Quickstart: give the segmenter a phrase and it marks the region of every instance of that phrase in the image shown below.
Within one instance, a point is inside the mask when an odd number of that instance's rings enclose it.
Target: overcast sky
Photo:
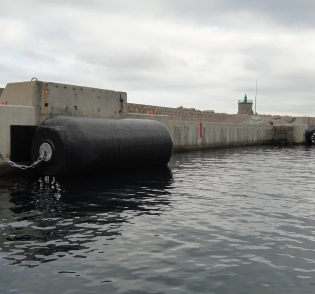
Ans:
[[[10,82],[27,81],[36,76],[39,80],[80,85],[128,92],[128,102],[174,107],[182,106],[227,113],[237,113],[237,103],[246,93],[249,99],[255,100],[256,79],[258,84],[257,112],[267,114],[315,115],[315,0],[111,0],[0,0],[0,88]]]

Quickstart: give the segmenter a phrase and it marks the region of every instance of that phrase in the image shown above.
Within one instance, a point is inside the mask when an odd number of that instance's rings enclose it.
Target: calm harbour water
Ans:
[[[0,293],[315,293],[315,148],[300,147],[254,147],[179,153],[174,154],[168,169],[111,175],[95,178],[65,179],[46,179],[33,176],[21,178],[0,178]]]

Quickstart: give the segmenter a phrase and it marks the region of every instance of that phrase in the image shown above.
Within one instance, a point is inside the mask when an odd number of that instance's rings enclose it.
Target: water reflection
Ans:
[[[135,173],[128,172],[117,175],[111,175],[83,178],[46,178],[31,177],[26,180],[19,179],[6,184],[8,189],[2,189],[0,223],[0,249],[4,254],[3,258],[10,261],[10,265],[18,264],[27,267],[33,267],[40,263],[55,260],[68,254],[84,258],[82,255],[75,255],[77,250],[88,250],[91,246],[87,244],[100,239],[113,240],[122,234],[124,223],[132,224],[135,217],[145,214],[153,214],[158,216],[171,205],[169,197],[173,180],[172,173],[168,168],[162,169],[150,169]]]
[[[214,293],[313,293],[315,273],[315,218],[314,181],[315,149],[302,147],[267,147],[229,149],[197,152],[175,153],[171,162],[172,174],[168,171],[151,173],[147,170],[143,173],[75,179],[52,178],[14,179],[0,180],[0,293],[57,293],[61,288],[63,293]]]

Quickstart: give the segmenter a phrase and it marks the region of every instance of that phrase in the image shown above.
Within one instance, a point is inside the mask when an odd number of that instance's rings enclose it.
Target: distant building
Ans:
[[[246,95],[245,93],[244,100],[239,100],[238,103],[238,114],[253,114],[252,106],[253,104],[252,100],[248,100]]]

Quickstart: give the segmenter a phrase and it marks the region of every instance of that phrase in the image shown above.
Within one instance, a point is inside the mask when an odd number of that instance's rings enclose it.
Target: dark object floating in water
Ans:
[[[305,141],[307,145],[315,145],[315,129],[311,130],[306,130],[305,133]]]
[[[59,174],[69,175],[78,174],[89,174],[94,172],[103,173],[107,173],[113,170],[157,166],[166,166],[172,156],[173,148],[173,143],[170,133],[164,125],[156,121],[148,120],[124,119],[115,119],[84,117],[79,117],[63,116],[59,115],[44,121],[37,129],[33,138],[31,152],[33,161],[37,159],[40,153],[44,155],[44,160],[37,167],[38,171],[43,175],[52,176]]]

